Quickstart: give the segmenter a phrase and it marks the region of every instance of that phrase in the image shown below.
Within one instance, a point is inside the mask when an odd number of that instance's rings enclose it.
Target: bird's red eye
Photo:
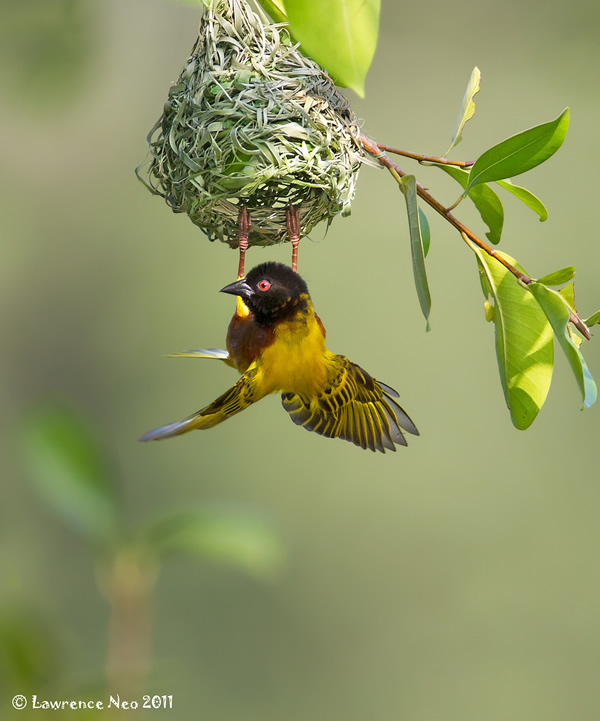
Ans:
[[[267,280],[263,280],[258,283],[258,289],[264,292],[265,291],[269,290],[270,286],[271,288],[271,283]]]

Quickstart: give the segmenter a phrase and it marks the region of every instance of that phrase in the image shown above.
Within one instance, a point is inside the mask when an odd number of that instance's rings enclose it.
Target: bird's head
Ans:
[[[265,262],[253,268],[246,277],[224,287],[220,291],[241,297],[252,313],[259,324],[270,324],[276,321],[283,320],[308,309],[310,298],[306,284],[302,278],[288,266],[274,262]]]

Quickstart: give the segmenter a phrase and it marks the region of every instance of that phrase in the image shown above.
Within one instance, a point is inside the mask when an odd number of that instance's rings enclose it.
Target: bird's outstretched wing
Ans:
[[[395,451],[395,444],[407,446],[407,442],[402,431],[418,435],[418,431],[413,422],[395,400],[398,396],[395,390],[371,377],[367,372],[343,356],[337,355],[332,357],[327,386],[321,395],[313,399],[304,398],[297,394],[289,393],[282,394],[283,406],[295,423],[326,437],[338,437],[350,441],[363,448],[385,453],[385,449]]]
[[[240,412],[253,403],[261,399],[265,394],[261,392],[256,382],[257,369],[253,367],[242,376],[235,385],[208,406],[181,421],[165,425],[148,432],[137,440],[141,441],[160,440],[183,434],[192,430],[210,428]]]

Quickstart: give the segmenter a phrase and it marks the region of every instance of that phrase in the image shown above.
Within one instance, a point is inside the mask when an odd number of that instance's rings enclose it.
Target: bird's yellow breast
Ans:
[[[292,392],[310,398],[320,393],[327,383],[327,360],[329,353],[326,349],[322,327],[316,319],[313,309],[309,307],[307,311],[300,313],[292,319],[283,321],[277,324],[274,331],[274,342],[263,350],[260,366],[261,380],[266,392]]]

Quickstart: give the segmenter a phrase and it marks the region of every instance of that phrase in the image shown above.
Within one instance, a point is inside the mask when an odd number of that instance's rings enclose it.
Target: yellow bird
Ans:
[[[332,353],[325,347],[325,328],[315,312],[305,281],[294,271],[281,263],[267,262],[252,269],[245,278],[226,286],[220,291],[238,296],[237,310],[230,323],[227,336],[227,350],[197,350],[174,354],[180,357],[198,357],[220,359],[243,374],[236,384],[208,406],[184,420],[152,430],[141,437],[140,441],[159,440],[182,434],[192,430],[210,428],[236,414],[271,393],[282,392],[282,404],[294,423],[323,436],[348,440],[363,448],[385,453],[385,449],[395,451],[395,445],[408,445],[402,430],[418,436],[418,429],[397,402],[398,394],[389,386],[373,378],[364,370],[343,356]]]

